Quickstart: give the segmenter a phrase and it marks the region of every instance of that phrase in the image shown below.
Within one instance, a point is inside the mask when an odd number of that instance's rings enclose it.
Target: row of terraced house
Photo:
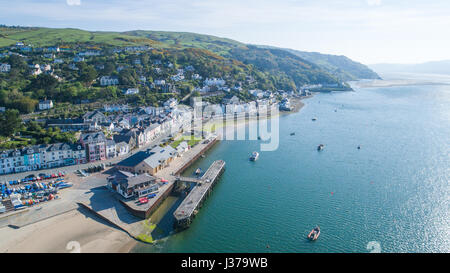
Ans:
[[[189,112],[173,109],[171,113],[163,119],[142,121],[134,127],[122,130],[111,138],[107,138],[102,131],[88,132],[81,134],[79,141],[75,144],[63,143],[44,145],[36,145],[19,149],[8,150],[0,152],[0,174],[18,173],[28,171],[58,167],[100,161],[128,154],[132,149],[142,147],[146,145],[163,133],[168,133],[171,129],[177,131],[185,124],[189,123],[191,116]],[[105,116],[97,111],[93,111],[95,112],[86,114],[83,118],[85,122],[104,123]],[[81,127],[74,130],[84,130]]]

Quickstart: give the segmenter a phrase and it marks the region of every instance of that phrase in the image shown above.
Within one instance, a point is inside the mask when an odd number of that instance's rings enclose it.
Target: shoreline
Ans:
[[[0,244],[0,252],[5,253],[29,253],[33,252],[42,253],[69,253],[73,251],[77,251],[77,245],[81,246],[79,251],[83,253],[126,253],[130,251],[132,247],[131,243],[133,239],[123,232],[109,225],[90,212],[81,210],[74,210],[16,229],[11,228],[7,226],[0,228],[1,237],[3,238]]]
[[[48,253],[69,253],[75,249],[68,248],[68,243],[74,241],[79,243],[81,252],[92,253],[106,252],[107,253],[129,253],[140,243],[125,232],[116,228],[86,209],[80,208],[41,220],[32,224],[15,229],[9,226],[0,227],[0,237],[9,239],[0,241],[0,252],[23,253],[29,252]],[[279,116],[296,113],[300,111],[306,104],[301,100],[314,96],[312,95],[305,98],[293,98],[292,102],[294,109],[288,112],[280,111]],[[251,121],[255,121],[257,119],[245,119],[243,120],[237,120],[237,125],[247,124]],[[212,124],[204,124],[203,126],[211,128],[218,121],[213,121]]]

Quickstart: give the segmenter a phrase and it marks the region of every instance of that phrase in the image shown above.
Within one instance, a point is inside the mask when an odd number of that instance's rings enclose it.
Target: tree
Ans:
[[[28,69],[28,66],[24,58],[20,56],[14,54],[9,56],[8,61],[11,66],[11,70],[22,71],[24,71]]]
[[[10,106],[17,108],[20,112],[25,113],[29,113],[33,112],[36,108],[36,106],[38,103],[38,101],[24,96],[24,97],[17,99],[13,101],[12,102]]]
[[[92,81],[98,76],[97,72],[93,66],[89,65],[90,66],[87,66],[83,69],[79,78],[79,80],[83,82],[87,86],[91,85]]]
[[[136,84],[136,80],[137,76],[135,71],[128,68],[121,71],[120,70],[119,77],[120,82],[122,85],[131,86],[135,86]]]
[[[49,90],[53,90],[56,86],[58,84],[58,80],[52,76],[47,74],[41,74],[36,77],[36,78],[32,80],[29,86],[29,89],[32,90],[36,90],[43,89],[47,91]]]
[[[21,119],[19,113],[19,111],[15,109],[8,109],[4,113],[0,115],[0,134],[7,137],[11,136],[16,133],[19,129],[21,125]]]
[[[104,64],[104,68],[102,72],[103,75],[109,75],[115,71],[115,66],[113,62],[108,62]]]

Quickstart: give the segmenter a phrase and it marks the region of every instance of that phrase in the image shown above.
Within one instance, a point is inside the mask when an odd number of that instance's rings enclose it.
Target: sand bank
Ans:
[[[134,240],[125,233],[110,226],[97,217],[82,209],[71,211],[18,229],[14,229],[10,227],[4,227],[0,229],[0,252],[25,253],[68,253],[78,250],[77,245],[79,245],[80,252],[94,253],[113,252],[129,252],[133,244]]]

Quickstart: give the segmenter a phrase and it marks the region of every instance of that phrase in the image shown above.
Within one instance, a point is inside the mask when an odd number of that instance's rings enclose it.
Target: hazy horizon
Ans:
[[[339,1],[303,1],[283,0],[275,2],[266,0],[230,1],[173,0],[163,1],[150,1],[132,0],[128,1],[82,0],[45,0],[37,2],[30,0],[19,0],[12,4],[8,1],[0,0],[0,8],[1,24],[9,25],[32,26],[59,28],[75,28],[92,31],[114,31],[145,30],[190,32],[227,38],[249,44],[266,45],[327,54],[344,55],[356,61],[366,64],[416,64],[450,59],[450,40],[443,34],[450,23],[450,3],[445,1],[421,1],[361,0]]]

